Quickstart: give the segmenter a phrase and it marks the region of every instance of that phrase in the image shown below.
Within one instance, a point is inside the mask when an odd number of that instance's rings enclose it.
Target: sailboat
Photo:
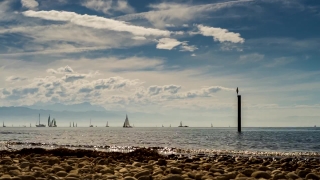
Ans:
[[[182,125],[182,121],[180,121],[180,125],[177,127],[187,127],[189,126],[184,126]]]
[[[107,120],[106,127],[110,127],[108,125],[108,121]]]
[[[212,123],[211,122],[211,127],[213,127]]]
[[[37,125],[36,123],[36,127],[47,127],[43,124],[40,124],[40,113],[39,116],[39,124]]]
[[[163,124],[162,127],[164,127]]]
[[[171,128],[171,123],[170,126]]]
[[[132,126],[130,126],[127,114],[126,117],[125,121],[123,125],[123,128],[132,128]]]
[[[91,118],[90,121],[90,126],[88,127],[93,127],[93,125],[91,125]]]
[[[4,121],[3,123],[3,127],[7,127],[4,125]]]
[[[50,119],[50,115],[49,114],[48,121],[48,127],[57,127],[55,118],[54,117],[51,121]]]
[[[52,121],[52,126],[50,127],[57,127],[56,121],[54,117]]]

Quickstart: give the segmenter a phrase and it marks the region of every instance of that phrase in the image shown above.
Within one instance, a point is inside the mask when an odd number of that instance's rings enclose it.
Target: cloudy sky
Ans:
[[[160,114],[169,118],[163,121],[178,124],[180,120],[191,126],[210,126],[210,122],[217,126],[236,126],[236,106],[237,100],[235,90],[238,86],[243,100],[243,126],[312,126],[320,122],[320,50],[320,5],[319,1],[285,0],[214,0],[210,1],[192,0],[163,1],[159,0],[55,0],[0,0],[0,106],[23,106],[37,104],[52,104],[56,103],[71,104],[86,102],[102,106],[108,110],[129,112],[142,112],[152,114]],[[156,124],[161,125],[159,121],[140,118],[139,123]]]

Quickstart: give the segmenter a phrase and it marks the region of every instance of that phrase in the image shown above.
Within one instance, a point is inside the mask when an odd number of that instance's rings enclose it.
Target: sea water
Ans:
[[[111,127],[92,127],[62,128],[58,127],[54,128],[32,128],[24,127],[18,128],[10,127],[0,128],[0,150],[15,149],[30,147],[56,148],[58,147],[83,148],[107,151],[119,149],[126,150],[136,147],[156,147],[159,149],[178,152],[236,152],[248,153],[252,152],[273,153],[295,153],[310,154],[319,156],[320,152],[320,128],[243,128],[242,133],[238,133],[236,128],[181,128],[175,127],[141,128],[137,127],[133,128]]]

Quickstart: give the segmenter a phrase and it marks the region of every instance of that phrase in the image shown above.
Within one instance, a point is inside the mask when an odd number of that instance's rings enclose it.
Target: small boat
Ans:
[[[170,126],[171,128],[171,123]]]
[[[123,128],[132,128],[132,125],[131,127],[128,119],[128,117],[126,114],[126,118],[125,121],[123,125]]]
[[[313,126],[316,127],[316,125]]]
[[[187,127],[189,126],[184,126],[182,125],[182,121],[181,121],[179,126],[177,127]]]
[[[162,127],[164,127],[163,124]]]
[[[90,121],[90,126],[88,127],[93,127],[93,125],[91,123],[91,118]]]
[[[211,127],[213,127],[212,123],[211,122]]]
[[[40,113],[39,116],[39,124],[37,125],[36,123],[36,127],[46,127],[46,125],[40,123]]]
[[[106,127],[110,127],[108,125],[108,121],[107,120]]]
[[[3,126],[1,127],[6,127],[3,121]]]

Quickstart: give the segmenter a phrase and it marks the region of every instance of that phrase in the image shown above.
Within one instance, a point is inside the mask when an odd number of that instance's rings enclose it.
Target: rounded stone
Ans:
[[[260,178],[264,178],[267,179],[271,178],[271,175],[266,172],[262,171],[256,171],[252,173],[251,176],[258,179]]]
[[[65,171],[60,171],[55,174],[60,177],[64,177],[68,175],[67,174]]]

